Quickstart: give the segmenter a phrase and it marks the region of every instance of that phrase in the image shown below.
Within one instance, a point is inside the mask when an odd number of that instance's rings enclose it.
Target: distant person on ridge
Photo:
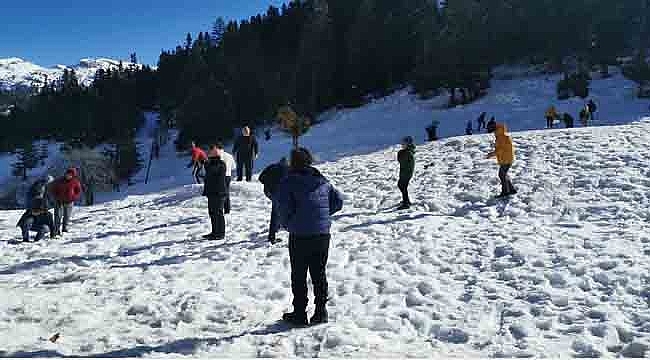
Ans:
[[[440,123],[437,119],[434,119],[431,124],[430,126],[429,126],[425,129],[427,133],[427,141],[430,142],[438,140],[438,130]]]
[[[225,224],[224,207],[228,191],[226,181],[226,174],[227,168],[226,163],[222,160],[220,147],[215,144],[210,147],[208,158],[205,168],[205,181],[203,195],[208,198],[208,208],[212,229],[211,233],[204,236],[203,238],[211,240],[221,240],[225,238]]]
[[[29,242],[29,232],[32,231],[38,232],[33,241],[40,241],[48,230],[52,239],[56,235],[54,221],[52,214],[48,211],[46,202],[44,198],[35,198],[31,203],[30,208],[25,212],[17,223],[17,227],[21,228],[22,232],[22,238],[24,242]]]
[[[289,168],[287,158],[282,158],[279,162],[270,165],[261,172],[259,176],[259,180],[264,186],[264,193],[268,198],[272,200],[272,196],[277,189],[281,181],[288,175]],[[278,242],[276,236],[280,226],[277,207],[274,201],[272,201],[272,208],[270,218],[268,241],[274,244]]]
[[[516,194],[517,192],[512,183],[508,173],[514,161],[514,146],[510,137],[506,133],[506,126],[503,124],[497,124],[495,132],[496,141],[495,144],[495,150],[487,155],[488,158],[496,157],[498,163],[500,167],[498,175],[501,183],[502,189],[501,194],[496,197],[505,197]]]
[[[488,123],[487,122],[486,130],[488,133],[492,133],[495,131],[496,127],[497,124],[494,116],[493,115]]]
[[[579,115],[581,123],[583,127],[587,127],[588,126],[589,116],[588,107],[586,106],[583,108],[582,108]]]
[[[50,184],[50,193],[55,202],[54,213],[54,236],[57,236],[68,231],[68,226],[72,213],[74,203],[79,201],[82,191],[81,183],[78,178],[78,171],[74,168],[69,168],[65,173],[64,177],[58,179]]]
[[[321,173],[311,165],[313,160],[308,150],[300,148],[292,151],[288,176],[284,178],[273,195],[273,199],[277,204],[281,225],[290,232],[289,247],[291,270],[291,284],[293,296],[293,312],[284,314],[282,319],[291,325],[304,326],[308,324],[306,310],[308,301],[307,278],[308,270],[312,280],[314,292],[315,312],[310,321],[311,325],[329,322],[326,306],[328,299],[328,284],[326,276],[326,270],[330,241],[331,216],[342,209],[343,203],[341,196]]]
[[[486,118],[487,114],[486,112],[482,112],[478,118],[477,120],[478,128],[477,126],[477,131],[479,131],[482,129],[486,128]]]
[[[415,145],[412,137],[408,136],[403,139],[402,144],[402,149],[399,151],[397,156],[400,167],[399,175],[398,188],[402,195],[402,201],[397,210],[405,210],[410,208],[412,204],[411,203],[408,191],[408,187],[414,173],[415,163]]]
[[[595,119],[595,115],[597,111],[597,106],[593,99],[590,99],[587,105],[591,120],[594,121]]]
[[[221,158],[226,165],[226,176],[227,194],[224,205],[224,214],[228,214],[231,212],[230,189],[231,184],[232,180],[232,173],[233,169],[237,169],[237,165],[235,161],[233,156],[224,150],[224,145],[219,142],[218,147],[221,153]]]
[[[193,142],[191,144],[191,161],[187,168],[192,167],[192,175],[196,183],[199,184],[201,183],[201,173],[204,167],[204,165],[207,160],[207,156],[205,152]]]
[[[466,136],[467,135],[471,135],[473,134],[473,130],[472,121],[470,120],[468,120],[465,131]]]
[[[563,121],[565,125],[566,128],[573,128],[574,126],[574,118],[568,113],[564,113],[563,116]]]
[[[237,163],[237,181],[242,181],[245,173],[246,181],[250,182],[252,179],[253,164],[259,153],[259,149],[257,141],[254,135],[251,134],[251,129],[247,126],[242,129],[242,135],[235,142],[233,148],[233,155],[235,156]]]
[[[548,129],[552,129],[554,125],[554,121],[559,118],[559,116],[555,107],[556,106],[552,106],[546,111],[545,116],[547,123],[547,127]]]

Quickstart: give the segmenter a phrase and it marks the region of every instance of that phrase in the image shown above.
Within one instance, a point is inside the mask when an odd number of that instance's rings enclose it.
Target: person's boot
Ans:
[[[407,203],[403,203],[397,208],[398,212],[400,210],[405,210],[410,209],[411,205],[412,204]]]
[[[310,321],[310,325],[315,325],[328,323],[328,313],[326,307],[322,306],[323,307],[319,306],[320,307],[317,307],[315,312],[313,316],[311,317]]]
[[[282,320],[293,326],[305,326],[309,325],[308,322],[306,312],[299,312],[293,311],[295,312],[287,313],[283,314]]]

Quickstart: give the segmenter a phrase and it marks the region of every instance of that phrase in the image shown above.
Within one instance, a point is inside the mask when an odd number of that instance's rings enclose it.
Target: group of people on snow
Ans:
[[[30,231],[37,232],[34,241],[40,241],[49,230],[50,237],[54,238],[68,231],[73,208],[75,202],[79,201],[82,192],[82,188],[76,168],[69,168],[61,178],[55,180],[50,176],[36,181],[30,188],[27,195],[27,209],[18,222],[17,227],[21,228],[23,241],[28,242],[30,239]],[[54,215],[49,211],[50,207],[54,207]]]
[[[575,120],[571,114],[567,113],[559,114],[556,108],[553,105],[545,112],[546,126],[548,129],[552,129],[556,123],[563,122],[566,128],[573,128]],[[579,113],[579,117],[581,124],[585,127],[589,125],[589,121],[595,120],[596,115],[598,107],[592,98],[581,109]]]

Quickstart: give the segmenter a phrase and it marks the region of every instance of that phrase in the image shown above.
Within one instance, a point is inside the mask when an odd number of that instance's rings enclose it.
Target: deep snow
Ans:
[[[64,239],[17,245],[0,241],[0,288],[5,298],[0,309],[0,355],[71,355],[134,356],[146,355],[279,356],[449,356],[453,357],[486,356],[617,356],[643,353],[650,343],[650,281],[646,273],[650,260],[649,214],[650,196],[650,119],[619,126],[513,133],[518,155],[511,174],[520,194],[508,202],[491,199],[498,191],[495,161],[484,159],[493,142],[491,135],[463,136],[418,146],[416,176],[411,186],[414,210],[396,213],[389,208],[399,202],[395,144],[403,135],[417,135],[421,141],[434,112],[439,119],[443,136],[462,134],[466,118],[475,119],[482,110],[500,115],[517,131],[544,125],[543,112],[552,101],[561,109],[582,105],[581,101],[556,102],[551,99],[555,79],[535,78],[495,81],[492,93],[474,105],[448,110],[438,108],[445,99],[419,101],[402,92],[359,109],[331,113],[302,140],[323,162],[317,166],[347,198],[343,213],[336,215],[328,271],[330,283],[330,324],[306,329],[289,330],[275,322],[291,305],[287,243],[271,247],[265,241],[270,204],[258,183],[232,185],[233,213],[227,220],[227,241],[202,241],[199,236],[209,231],[206,202],[185,168],[188,158],[175,156],[171,144],[163,150],[164,160],[153,164],[151,186],[137,185],[97,206],[77,209],[71,231]],[[633,98],[632,83],[617,78],[593,82],[593,92],[601,107],[600,123],[615,124],[639,120],[649,104]],[[261,142],[263,152],[257,167],[279,158],[289,148],[290,140],[276,133],[272,142]],[[21,213],[9,210],[0,216],[0,238],[13,240],[19,235],[14,225]],[[62,336],[54,345],[46,340],[56,332]]]

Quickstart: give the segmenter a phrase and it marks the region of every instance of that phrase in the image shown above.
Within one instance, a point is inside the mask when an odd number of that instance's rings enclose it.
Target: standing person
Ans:
[[[216,240],[221,240],[225,238],[225,224],[224,207],[227,195],[226,174],[227,168],[226,164],[221,157],[221,151],[216,143],[210,147],[208,158],[205,168],[205,179],[203,195],[208,198],[208,207],[212,230],[211,233],[204,236],[205,239]]]
[[[472,121],[470,120],[468,120],[465,131],[466,136],[467,135],[471,135],[473,134],[473,130]]]
[[[236,159],[238,165],[237,168],[237,181],[242,181],[245,173],[246,181],[249,182],[252,180],[253,161],[258,157],[259,149],[257,141],[254,135],[251,134],[251,129],[247,126],[242,129],[242,135],[235,142],[233,148],[233,153]]]
[[[398,186],[399,189],[402,194],[402,202],[398,208],[398,210],[405,210],[411,208],[411,203],[408,192],[408,187],[414,173],[415,161],[414,154],[415,156],[415,147],[412,137],[408,136],[403,139],[402,144],[402,149],[399,151],[397,156],[400,167]]]
[[[563,118],[563,122],[565,123],[565,127],[568,128],[573,128],[574,126],[574,118],[568,113],[564,113]]]
[[[595,119],[595,115],[597,111],[597,106],[593,99],[590,99],[587,105],[588,110],[590,115],[591,120],[594,121]]]
[[[32,231],[38,232],[33,241],[38,241],[42,239],[49,230],[51,239],[55,237],[55,229],[54,220],[51,213],[47,210],[47,204],[45,198],[36,198],[32,200],[30,208],[25,212],[17,223],[17,227],[21,228],[23,241],[28,243],[29,239],[29,232]]]
[[[79,201],[82,191],[82,187],[77,175],[78,173],[76,169],[71,167],[66,171],[64,176],[51,184],[51,194],[55,202],[54,217],[54,236],[57,236],[68,231],[68,226],[72,213],[74,203]]]
[[[587,127],[589,118],[588,108],[586,106],[580,111],[579,115],[581,123],[583,127]]]
[[[207,155],[200,147],[196,146],[195,142],[191,142],[191,163],[187,166],[188,168],[192,167],[192,175],[194,179],[195,183],[200,184],[201,182],[201,171],[203,170],[205,162],[207,161]]]
[[[283,320],[293,325],[304,326],[308,324],[306,310],[308,299],[307,283],[306,279],[308,270],[313,283],[316,309],[310,321],[312,325],[325,323],[329,320],[326,305],[328,298],[328,285],[326,277],[326,267],[330,242],[331,216],[342,209],[343,203],[341,196],[321,173],[312,166],[313,158],[307,149],[301,148],[292,151],[288,176],[283,179],[272,197],[277,204],[281,223],[290,232],[289,247],[291,270],[291,284],[293,296],[293,312],[284,314]]]
[[[545,116],[547,122],[547,126],[548,130],[553,128],[554,120],[558,118],[558,114],[556,109],[555,106],[552,106],[546,111]]]
[[[486,129],[487,133],[492,133],[495,131],[496,127],[497,124],[494,116],[492,116],[490,120],[487,124]]]
[[[268,198],[272,200],[272,194],[276,191],[280,182],[288,175],[289,169],[287,160],[283,157],[279,162],[270,165],[263,170],[259,176],[259,180],[264,186],[264,193]],[[268,239],[272,244],[277,243],[276,234],[280,226],[277,207],[275,202],[272,201],[272,207],[270,219]]]
[[[477,131],[479,131],[484,128],[486,127],[486,116],[487,116],[486,112],[482,112],[478,118],[477,120],[478,126]]]
[[[440,124],[440,120],[434,119],[431,124],[430,126],[429,126],[425,129],[427,133],[427,141],[430,142],[438,140],[438,136],[437,132]]]
[[[230,192],[230,188],[232,180],[232,170],[237,169],[237,165],[233,156],[224,150],[224,147],[222,143],[217,144],[221,154],[221,158],[226,165],[226,179],[227,193],[224,206],[224,213],[229,214],[231,210]]]
[[[496,157],[498,163],[500,167],[498,175],[501,183],[502,189],[501,194],[497,197],[504,197],[516,194],[517,192],[513,185],[509,176],[508,177],[508,172],[514,161],[514,146],[510,137],[506,133],[506,126],[503,124],[497,124],[495,132],[496,142],[494,151],[488,154],[488,158]]]

